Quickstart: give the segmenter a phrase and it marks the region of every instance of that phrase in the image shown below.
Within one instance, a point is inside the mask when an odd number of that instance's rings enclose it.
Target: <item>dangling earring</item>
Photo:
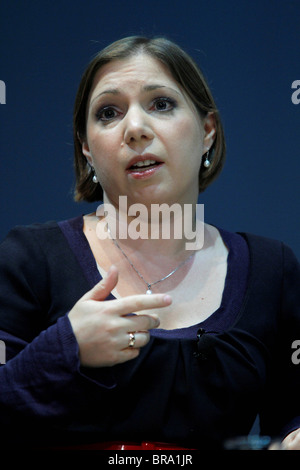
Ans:
[[[203,164],[205,168],[209,168],[211,164],[210,160],[209,159],[209,150],[208,148],[206,155],[205,160]]]
[[[95,173],[95,171],[93,167],[92,170],[94,173],[92,180],[96,185],[98,183],[98,179]]]

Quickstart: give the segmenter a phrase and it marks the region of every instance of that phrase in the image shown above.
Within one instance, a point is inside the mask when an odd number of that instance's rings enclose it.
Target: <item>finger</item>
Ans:
[[[139,353],[140,353],[140,349],[134,348],[125,348],[119,352],[118,359],[117,363],[120,364],[129,361],[138,357]]]
[[[107,297],[115,287],[118,281],[118,271],[116,267],[112,265],[109,269],[104,278],[98,283],[89,291],[83,296],[83,300],[90,300],[101,301],[106,299]]]
[[[289,434],[283,441],[283,445],[286,450],[300,450],[300,433],[299,429],[297,429]]]
[[[172,299],[170,295],[164,294],[154,294],[150,295],[145,294],[141,295],[135,295],[121,298],[110,302],[110,306],[113,307],[114,311],[119,314],[124,316],[134,312],[137,316],[139,311],[155,309],[156,308],[160,308],[168,306],[172,303]]]
[[[123,347],[122,349],[128,349],[126,348],[133,349],[139,349],[143,347],[149,342],[150,338],[150,334],[147,332],[131,332],[133,333],[129,333],[124,336]]]
[[[132,315],[125,318],[129,321],[128,322],[126,326],[127,330],[130,331],[145,332],[151,329],[158,328],[160,324],[160,322],[159,317],[155,314],[142,314],[140,315]]]

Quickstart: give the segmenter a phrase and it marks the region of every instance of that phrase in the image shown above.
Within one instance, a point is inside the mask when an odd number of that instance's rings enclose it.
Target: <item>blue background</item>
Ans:
[[[165,35],[186,49],[199,63],[207,77],[221,113],[227,138],[228,152],[226,166],[221,176],[203,195],[200,202],[205,203],[205,220],[232,231],[248,231],[283,240],[292,247],[296,254],[300,256],[299,228],[300,106],[292,103],[292,82],[300,79],[300,0],[204,0],[100,1],[2,0],[0,6],[0,79],[6,83],[6,105],[0,105],[0,152],[1,164],[0,187],[0,239],[4,237],[8,230],[15,225],[64,219],[95,210],[95,205],[74,203],[72,196],[74,181],[73,169],[72,122],[73,101],[82,72],[92,56],[100,49],[120,37],[134,34]]]

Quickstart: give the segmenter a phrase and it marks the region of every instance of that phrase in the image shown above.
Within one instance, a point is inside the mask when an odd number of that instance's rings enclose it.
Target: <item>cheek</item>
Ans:
[[[116,140],[113,136],[106,133],[101,132],[96,128],[89,130],[88,135],[88,140],[90,152],[92,157],[94,166],[96,170],[99,181],[104,190],[106,191],[107,185],[111,185],[115,175],[116,171],[116,161],[117,151],[118,145]]]
[[[112,160],[116,154],[117,146],[116,140],[114,136],[108,135],[98,131],[97,129],[92,129],[88,134],[88,141],[91,154],[96,165],[98,161],[98,163],[105,164],[106,160]]]
[[[93,153],[94,158],[96,158],[103,153],[105,153],[107,147],[107,143],[105,137],[101,136],[98,131],[93,131],[89,133],[88,138],[90,148],[92,155]]]
[[[176,148],[181,152],[183,156],[190,159],[192,157],[200,161],[202,153],[203,145],[203,132],[200,126],[195,121],[195,119],[191,120],[185,120],[178,121],[178,125],[174,129],[173,135],[174,137],[174,145],[176,141]]]

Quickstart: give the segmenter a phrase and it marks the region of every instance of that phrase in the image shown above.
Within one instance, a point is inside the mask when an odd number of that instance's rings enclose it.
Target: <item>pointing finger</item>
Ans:
[[[138,314],[139,311],[146,310],[150,310],[156,308],[160,308],[168,306],[172,303],[172,297],[166,294],[154,294],[150,295],[144,294],[142,295],[135,295],[121,298],[116,301],[114,300],[110,302],[115,302],[114,308],[116,312],[123,316],[132,313]]]

